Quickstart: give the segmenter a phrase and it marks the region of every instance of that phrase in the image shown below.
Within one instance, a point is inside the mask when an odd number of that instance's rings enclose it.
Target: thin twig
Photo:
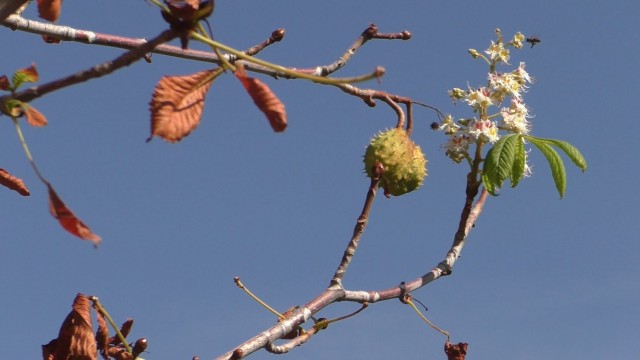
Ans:
[[[104,76],[131,64],[136,61],[144,58],[147,53],[151,52],[154,48],[160,44],[174,39],[178,34],[170,29],[162,32],[158,36],[143,44],[124,53],[113,60],[92,67],[60,79],[55,80],[41,85],[35,86],[8,96],[0,97],[0,104],[7,97],[13,98],[25,102],[29,102],[53,91],[57,90],[92,79]]]
[[[380,179],[380,177],[371,179],[371,184],[370,184],[362,211],[356,222],[351,240],[349,242],[347,247],[344,252],[342,259],[330,283],[329,288],[342,288],[342,280],[358,246],[361,235],[363,234],[367,224],[372,205],[376,195],[377,189]]]
[[[414,280],[389,289],[368,291],[362,290],[355,291],[345,290],[339,287],[328,288],[315,298],[299,308],[290,316],[241,344],[232,350],[217,357],[216,360],[235,360],[243,358],[260,349],[270,346],[273,351],[273,343],[277,340],[282,338],[321,310],[338,301],[342,302],[346,301],[364,303],[370,303],[399,298],[403,294],[413,291],[439,278],[443,275],[445,267],[440,266],[443,262],[447,262],[446,270],[452,268],[458,257],[448,258],[451,253],[459,254],[465,242],[454,242],[455,251],[450,250],[446,259],[430,272]],[[466,237],[482,211],[488,194],[484,188],[478,200],[467,217],[467,222],[464,228]]]

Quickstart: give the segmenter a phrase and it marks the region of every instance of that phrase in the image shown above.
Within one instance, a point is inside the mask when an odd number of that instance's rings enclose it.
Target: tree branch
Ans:
[[[390,288],[382,290],[346,290],[339,286],[331,286],[305,305],[300,307],[290,316],[281,320],[273,326],[241,344],[234,349],[216,358],[216,360],[234,360],[241,359],[262,348],[275,352],[287,352],[296,344],[301,344],[309,340],[310,335],[295,339],[281,346],[277,346],[273,344],[276,340],[281,339],[309,319],[315,314],[326,307],[336,302],[348,301],[362,303],[371,303],[399,298],[436,280],[444,275],[449,275],[464,246],[466,238],[482,211],[489,193],[484,188],[477,202],[472,207],[467,207],[468,197],[465,201],[465,205],[461,214],[461,220],[452,245],[445,258],[429,272],[409,282]]]
[[[154,38],[128,51],[111,61],[106,62],[57,80],[52,81],[41,85],[32,87],[14,94],[0,97],[0,104],[4,102],[7,98],[13,98],[25,102],[29,102],[50,92],[109,74],[142,58],[160,44],[171,40],[177,37],[178,33],[170,29],[164,31]]]

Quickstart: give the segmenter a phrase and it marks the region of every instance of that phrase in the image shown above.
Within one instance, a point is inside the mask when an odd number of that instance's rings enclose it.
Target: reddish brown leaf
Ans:
[[[172,15],[181,19],[186,20],[192,20],[198,12],[199,4],[199,0],[167,0],[167,5],[170,10]]]
[[[53,188],[47,181],[46,183],[49,193],[49,205],[52,216],[58,220],[63,228],[72,234],[82,239],[91,241],[96,247],[101,241],[101,237],[93,233],[92,233],[90,229],[68,209],[64,203],[59,197]]]
[[[42,345],[42,350],[43,360],[54,360],[55,353],[57,346],[57,339],[52,339],[48,344]]]
[[[69,359],[80,360],[97,360],[96,343],[93,334],[91,322],[90,305],[89,299],[82,294],[78,294],[75,299],[73,305],[73,310],[68,314],[61,327],[59,333],[58,338],[53,340],[48,344],[43,346],[43,358],[46,360],[65,360]]]
[[[109,333],[107,325],[103,315],[98,311],[96,311],[97,320],[98,328],[96,332],[96,337],[97,349],[103,356],[104,360],[109,360],[106,354],[106,350],[108,346],[109,338]]]
[[[447,341],[444,348],[445,352],[447,356],[448,360],[465,360],[467,352],[468,344],[464,343],[452,344]]]
[[[33,63],[30,67],[17,70],[12,77],[12,89],[15,90],[22,86],[25,83],[29,83],[38,82],[39,76],[37,69]]]
[[[150,105],[151,117],[151,135],[146,141],[150,141],[153,136],[158,136],[169,142],[178,142],[196,128],[200,122],[206,96],[213,82],[214,70],[206,70],[191,75],[183,76],[165,76],[158,83],[155,88]]]
[[[38,13],[40,17],[44,19],[49,21],[54,22],[59,18],[62,0],[37,0],[38,9]]]
[[[6,186],[8,188],[15,191],[24,196],[29,196],[30,194],[29,190],[21,179],[14,176],[5,170],[0,168],[0,185]]]
[[[0,90],[8,90],[10,87],[10,82],[7,76],[6,75],[2,75],[1,77],[0,75]]]
[[[23,111],[28,123],[32,126],[37,127],[42,127],[47,125],[47,120],[45,116],[33,107],[27,104],[23,104]]]
[[[281,132],[285,130],[287,126],[287,117],[284,105],[270,89],[269,87],[258,79],[248,77],[243,66],[238,66],[235,74],[239,80],[240,80],[258,108],[265,114],[273,130],[277,132]]]
[[[126,338],[130,332],[131,329],[134,321],[133,319],[128,319],[121,325],[120,332],[124,338]],[[121,343],[120,339],[118,336],[114,336],[109,339],[109,343],[113,345],[117,345]]]
[[[23,74],[24,77],[25,75],[26,80],[24,81],[29,82],[37,82],[39,78],[39,75],[36,67],[35,64],[33,64],[27,68],[24,68],[17,71],[19,73]]]
[[[110,347],[108,350],[108,356],[112,357],[115,360],[133,360],[133,357],[131,353],[127,352],[124,348],[118,347]]]

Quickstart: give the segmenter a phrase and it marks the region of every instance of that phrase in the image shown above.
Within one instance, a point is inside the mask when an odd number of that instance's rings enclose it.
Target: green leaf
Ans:
[[[493,147],[488,152],[484,162],[482,178],[483,183],[488,192],[495,196],[495,191],[501,187],[504,181],[508,178],[512,180],[516,178],[519,182],[518,176],[514,176],[514,162],[517,156],[519,149],[518,143],[522,142],[520,134],[512,134],[503,137],[495,143]]]
[[[552,139],[541,139],[551,143],[560,149],[570,158],[572,162],[584,172],[585,172],[587,168],[587,164],[586,160],[578,149],[569,143],[564,141]]]
[[[556,150],[549,145],[551,142],[545,139],[541,139],[529,136],[526,138],[541,151],[546,158],[549,164],[555,184],[561,199],[564,195],[566,190],[566,175],[564,163]]]
[[[519,140],[516,146],[513,164],[510,179],[512,189],[513,187],[514,189],[523,177],[526,163],[526,154],[524,144],[524,142],[520,136]]]
[[[38,73],[36,68],[34,64],[27,68],[17,70],[13,75],[12,80],[12,90],[16,90],[24,83],[32,83],[38,81]]]

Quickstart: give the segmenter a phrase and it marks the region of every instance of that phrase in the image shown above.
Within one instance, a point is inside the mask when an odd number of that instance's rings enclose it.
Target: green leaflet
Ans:
[[[496,189],[500,188],[505,180],[509,177],[512,187],[516,186],[523,176],[524,170],[525,158],[524,145],[522,141],[522,135],[518,134],[511,134],[501,138],[487,154],[484,164],[482,178],[483,183],[488,192],[493,195],[496,195]]]
[[[560,156],[554,148],[549,144],[555,144],[547,139],[542,139],[530,136],[525,138],[528,140],[540,150],[546,158],[549,164],[556,187],[561,199],[564,195],[566,190],[566,173],[564,164]]]
[[[510,180],[512,189],[513,187],[514,189],[523,177],[525,168],[526,160],[526,155],[525,151],[524,142],[521,137],[517,137],[519,141],[516,144],[516,148],[515,155],[512,167],[511,175]]]
[[[545,141],[550,143],[562,150],[570,159],[576,166],[580,168],[582,172],[585,172],[587,168],[587,164],[586,160],[577,148],[567,142],[559,140],[551,139],[545,139],[535,138],[537,139]]]
[[[504,181],[509,178],[512,187],[516,187],[523,177],[526,163],[526,154],[523,140],[529,141],[543,153],[549,164],[556,188],[561,199],[566,191],[566,169],[562,159],[554,147],[563,151],[577,167],[584,172],[587,168],[587,163],[584,157],[577,148],[565,141],[541,138],[527,135],[511,134],[501,138],[487,154],[484,164],[482,176],[482,181],[489,194],[496,195],[496,190],[500,189]]]

